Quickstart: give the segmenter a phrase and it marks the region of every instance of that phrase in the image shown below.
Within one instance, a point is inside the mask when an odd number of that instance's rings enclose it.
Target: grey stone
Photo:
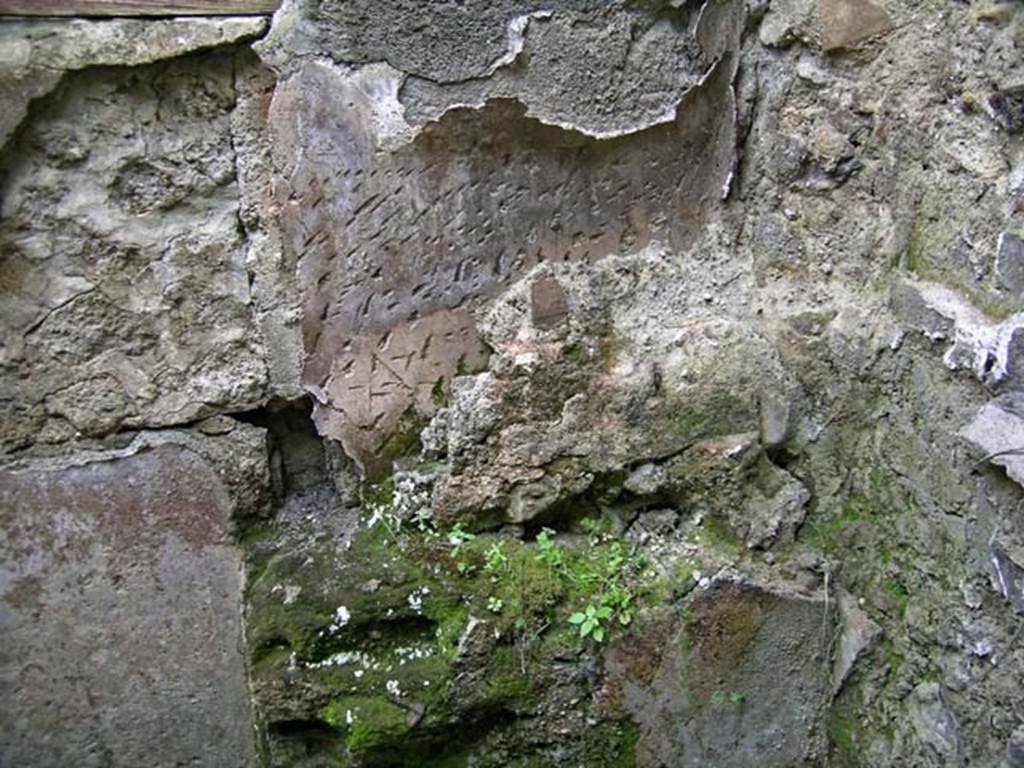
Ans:
[[[627,536],[638,539],[643,543],[660,540],[671,535],[678,525],[680,516],[676,510],[668,509],[660,509],[641,512],[628,531]]]
[[[700,76],[669,99],[670,113],[657,124],[608,129],[622,138],[598,140],[604,129],[587,130],[585,119],[600,120],[600,99],[580,109],[572,124],[555,128],[529,116],[534,103],[495,98],[468,109],[457,95],[434,121],[419,126],[400,100],[408,73],[421,71],[440,82],[449,77],[408,59],[424,52],[392,46],[393,26],[364,28],[361,40],[352,39],[346,14],[359,12],[356,6],[332,8],[308,1],[283,8],[261,53],[282,72],[270,115],[278,206],[282,212],[285,250],[297,254],[307,350],[302,383],[318,403],[315,416],[322,432],[339,441],[373,475],[385,470],[373,455],[408,413],[421,418],[433,414],[435,389],[463,369],[480,369],[487,358],[475,325],[487,302],[540,261],[593,260],[618,251],[633,251],[657,239],[680,241],[694,233],[705,207],[720,194],[733,169],[732,81],[736,61],[725,53],[738,45],[740,4],[717,3],[683,40],[703,57]],[[352,70],[304,55],[307,32],[311,51],[350,52],[370,45],[375,63]],[[487,3],[473,29],[502,29],[516,12]],[[624,9],[595,11],[594,30],[617,30]],[[391,12],[406,20],[423,13],[423,8],[397,2],[372,17],[375,25]],[[660,158],[641,174],[631,171],[631,159],[642,154]],[[582,73],[592,68],[585,51],[573,51],[567,60]],[[565,81],[546,104],[564,103],[575,86]],[[444,62],[430,65],[456,68],[461,55],[458,46]],[[459,34],[460,46],[480,43],[472,31]],[[616,88],[633,94],[636,77],[627,77]],[[440,28],[462,15],[450,9],[454,17],[439,16]],[[317,125],[332,125],[328,142]],[[479,57],[466,51],[465,65]],[[279,63],[293,54],[290,67]]]
[[[1013,405],[1020,400],[1020,396],[1008,395],[985,405],[961,431],[962,437],[983,454],[984,459],[1005,469],[1009,478],[1024,487],[1024,417]]]
[[[773,352],[752,328],[738,322],[717,324],[714,331],[690,333],[688,327],[701,328],[707,308],[696,299],[701,291],[688,270],[666,262],[661,251],[650,250],[632,257],[609,257],[593,266],[583,264],[541,265],[495,300],[481,326],[492,353],[488,370],[465,384],[459,378],[447,408],[436,416],[428,433],[447,462],[435,488],[435,508],[443,517],[484,510],[497,513],[514,505],[516,518],[539,515],[588,487],[593,477],[632,466],[656,463],[717,434],[745,431],[738,447],[722,437],[721,464],[739,480],[747,453],[757,453],[758,391],[773,378],[784,381]],[[745,532],[759,519],[758,540],[789,538],[801,518],[803,493],[782,470],[764,469],[755,496],[740,496],[739,509],[757,506],[744,521]],[[532,330],[529,319],[530,285],[544,274],[556,276],[567,294],[568,316],[558,340]],[[666,328],[660,319],[682,295],[691,296],[687,316],[676,316],[677,327]],[[650,482],[639,474],[626,481],[627,490],[642,493],[660,472],[655,469]],[[634,338],[634,344],[609,352],[609,347],[614,338]],[[672,458],[665,469],[684,478],[688,473]],[[614,305],[616,310],[610,327],[605,319]]]
[[[409,122],[417,127],[436,120],[454,106],[482,107],[492,99],[513,99],[522,104],[527,116],[598,138],[626,134],[673,120],[682,97],[707,76],[713,63],[734,49],[744,20],[742,2],[692,3],[659,14],[625,1],[583,0],[546,4],[530,0],[476,0],[460,5],[425,6],[412,0],[382,3],[356,2],[339,5],[319,0],[292,0],[279,11],[269,37],[256,48],[278,70],[290,75],[305,57],[320,56],[358,66],[381,62],[407,75],[399,93]],[[445,57],[435,56],[435,44],[444,45]]]
[[[967,296],[941,284],[929,281],[906,281],[902,286],[893,290],[893,299],[897,312],[933,340],[949,342],[942,360],[951,370],[963,369],[971,372],[980,380],[993,385],[1004,384],[1011,374],[1011,352],[1015,350],[1019,331],[1024,328],[1024,312],[1018,311],[1003,319],[996,319],[978,309]]]
[[[714,515],[726,521],[736,536],[750,548],[768,548],[775,544],[792,542],[805,516],[810,495],[806,488],[790,474],[770,461],[757,441],[755,433],[744,433],[700,441],[667,463],[666,470],[678,495],[697,509]]]
[[[832,691],[833,695],[839,692],[861,656],[868,651],[882,637],[883,629],[859,607],[855,598],[847,592],[840,592],[838,602],[841,630],[838,646],[833,663]]]
[[[995,270],[1001,285],[1008,290],[1016,292],[1024,292],[1024,240],[1009,232],[1002,232],[998,240]]]
[[[606,697],[639,725],[636,761],[638,768],[662,766],[787,766],[811,764],[823,758],[826,747],[823,724],[830,695],[830,680],[826,671],[828,632],[835,622],[835,608],[818,595],[811,599],[736,579],[721,578],[692,593],[685,618],[667,626],[650,627],[611,646],[605,656],[609,679]]]
[[[791,402],[786,398],[766,391],[760,398],[760,441],[767,448],[776,448],[782,446],[790,436],[792,427],[791,422]]]
[[[852,47],[865,40],[887,32],[893,28],[893,21],[884,8],[870,0],[818,0],[817,6],[818,20],[821,27],[823,48],[828,51],[835,51]]]
[[[909,698],[909,712],[914,729],[919,739],[950,764],[959,764],[961,749],[958,724],[955,717],[944,702],[940,685],[934,682],[926,682],[917,686]]]
[[[241,644],[241,554],[233,545],[231,532],[238,516],[261,512],[259,490],[268,480],[262,429],[239,426],[222,437],[203,437],[179,432],[155,433],[117,452],[71,454],[59,459],[29,461],[0,471],[0,521],[6,534],[0,545],[0,594],[5,651],[0,659],[0,686],[7,704],[0,715],[0,757],[5,765],[156,766],[196,765],[249,767],[256,762],[255,735]]]
[[[75,20],[3,20],[0,24],[0,96],[5,108],[0,115],[0,149],[4,146],[27,113],[29,103],[48,94],[66,73],[99,66],[137,66],[255,37],[266,29],[266,20],[261,18],[229,17],[219,19],[185,18],[154,20],[115,19],[98,21]]]
[[[236,153],[237,181],[241,199],[239,215],[246,234],[246,263],[250,276],[253,312],[265,352],[269,394],[283,400],[295,400],[306,395],[300,383],[304,352],[301,331],[301,311],[294,253],[284,250],[274,199],[272,151],[267,120],[276,81],[273,76],[249,51],[237,55],[235,62],[235,83],[237,101],[231,116],[232,145]]]
[[[523,30],[508,64],[492,68],[487,76],[450,84],[423,77],[410,77],[399,94],[411,123],[419,125],[436,120],[454,104],[481,107],[492,99],[516,99],[526,107],[526,116],[599,138],[613,138],[674,120],[685,94],[709,75],[710,67],[734,46],[742,12],[739,3],[688,4],[672,17],[655,15],[626,3],[593,3],[591,8],[569,8],[517,17]],[[679,32],[693,30],[693,37]]]
[[[1005,758],[1009,768],[1024,768],[1024,726],[1018,726],[1011,735],[1006,745]]]
[[[664,467],[658,464],[646,463],[633,470],[623,483],[623,487],[630,492],[642,496],[655,494],[665,489],[668,479]]]
[[[994,541],[990,547],[991,561],[998,590],[1018,614],[1024,616],[1024,565],[1021,561],[1020,553],[1014,551],[1014,547],[1005,541]]]
[[[267,368],[259,331],[253,321],[245,245],[239,225],[239,198],[231,124],[235,98],[233,57],[229,54],[199,54],[162,64],[116,69],[91,68],[67,76],[62,86],[36,108],[33,119],[3,158],[1,229],[6,307],[0,320],[4,356],[0,400],[0,445],[8,449],[36,442],[60,442],[77,436],[99,436],[125,428],[171,425],[201,418],[223,409],[242,410],[255,407],[267,394]]]
[[[775,0],[770,6],[767,14],[762,21],[758,31],[760,41],[765,45],[773,47],[786,47],[807,36],[814,9],[814,0]]]

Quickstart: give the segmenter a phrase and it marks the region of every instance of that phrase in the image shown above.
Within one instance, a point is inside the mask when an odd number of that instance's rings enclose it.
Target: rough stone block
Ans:
[[[638,768],[655,768],[659,766],[777,767],[813,764],[823,757],[825,743],[823,718],[831,694],[828,670],[829,639],[836,621],[835,608],[820,596],[810,597],[767,589],[744,580],[723,577],[695,593],[686,617],[670,628],[649,629],[644,637],[630,638],[612,646],[606,656],[609,681],[604,691],[606,705],[630,715],[640,728],[636,757]]]
[[[255,764],[255,737],[242,650],[240,553],[233,546],[230,531],[237,504],[251,504],[232,491],[232,478],[257,488],[266,470],[259,429],[241,428],[219,438],[200,438],[182,433],[165,433],[121,451],[36,462],[0,471],[0,524],[5,533],[0,544],[0,625],[4,639],[0,663],[0,687],[5,703],[0,714],[0,764],[30,766],[173,766],[248,767]]]

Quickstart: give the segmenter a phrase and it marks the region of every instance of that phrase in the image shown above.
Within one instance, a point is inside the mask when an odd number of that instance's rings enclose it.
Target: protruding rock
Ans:
[[[998,239],[995,269],[997,277],[1001,286],[1010,291],[1021,292],[1024,298],[1024,239],[1010,232],[1002,232]]]
[[[769,11],[761,23],[759,30],[759,38],[762,44],[772,47],[785,47],[794,43],[806,35],[813,14],[814,0],[777,0],[771,3]]]
[[[197,765],[250,766],[257,762],[242,643],[241,610],[241,553],[232,545],[231,532],[234,516],[260,510],[246,494],[266,489],[268,475],[262,430],[236,424],[233,432],[213,438],[184,432],[151,432],[124,450],[31,462],[0,472],[0,551],[4,646],[0,669],[7,702],[0,712],[3,763],[14,765]]]
[[[983,459],[1004,468],[1011,479],[1024,487],[1024,395],[1018,393],[1006,395],[985,405],[968,425],[962,429],[960,434],[983,454]]]
[[[1009,768],[1024,768],[1024,724],[1014,730],[1007,743],[1005,754],[1005,759]]]
[[[607,701],[624,710],[640,727],[636,759],[638,768],[663,766],[737,768],[756,765],[765,768],[815,764],[825,753],[823,718],[829,700],[828,645],[836,620],[835,607],[821,594],[808,598],[737,578],[721,577],[693,592],[686,616],[670,626],[648,628],[610,647],[606,657]]]
[[[51,91],[65,73],[93,66],[136,66],[257,36],[266,28],[266,18],[181,18],[153,20],[116,19],[100,21],[72,20],[4,21],[0,28],[0,93],[4,106],[0,116],[0,148],[4,145],[26,114],[29,103]]]
[[[946,764],[959,764],[958,760],[961,750],[959,726],[955,717],[945,704],[939,684],[935,682],[926,682],[917,686],[910,697],[909,712],[912,724],[917,735],[921,742],[932,749],[944,760],[952,761]]]
[[[870,38],[893,29],[893,23],[888,13],[881,7],[870,0],[818,0],[818,21],[821,27],[823,48],[827,51],[836,51],[852,47]]]
[[[760,439],[765,448],[771,449],[782,446],[790,436],[792,430],[791,415],[791,402],[785,397],[769,392],[764,392],[760,400]]]
[[[841,624],[841,633],[838,647],[833,663],[833,675],[832,684],[833,694],[838,693],[861,655],[872,647],[882,635],[882,628],[875,622],[859,607],[855,598],[847,592],[840,592],[838,601]]]
[[[810,498],[809,492],[796,478],[770,461],[761,449],[753,433],[701,441],[669,462],[666,467],[676,493],[695,509],[724,518],[735,533],[749,548],[766,548],[780,542],[792,542],[806,514],[806,505]]]

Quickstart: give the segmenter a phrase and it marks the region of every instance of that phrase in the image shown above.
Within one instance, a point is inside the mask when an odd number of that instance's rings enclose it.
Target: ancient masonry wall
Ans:
[[[0,766],[1003,766],[1024,767],[1024,12],[1020,0],[463,0],[286,0],[274,17],[0,21],[0,697]]]

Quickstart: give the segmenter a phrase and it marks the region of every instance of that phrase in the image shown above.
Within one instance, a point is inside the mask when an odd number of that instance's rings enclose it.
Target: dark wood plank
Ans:
[[[254,15],[271,13],[280,5],[280,0],[0,0],[0,16],[170,16],[193,15]]]

